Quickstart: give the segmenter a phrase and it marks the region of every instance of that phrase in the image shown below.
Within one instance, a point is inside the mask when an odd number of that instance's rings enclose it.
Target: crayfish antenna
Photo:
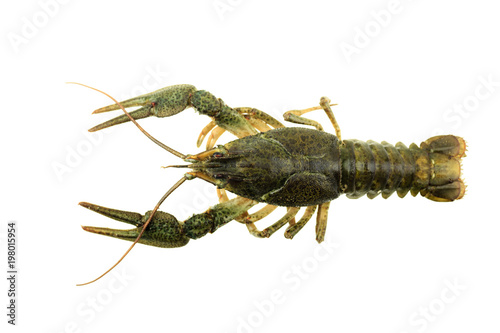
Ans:
[[[188,168],[191,166],[189,165],[171,165],[167,166],[162,166],[161,168],[165,169],[168,168]]]
[[[125,109],[120,102],[119,102],[114,98],[108,94],[96,88],[83,84],[75,82],[66,82],[69,84],[75,84],[80,85],[99,92],[105,95],[114,101],[123,111],[132,122],[137,126],[139,130],[151,140],[159,146],[166,150],[172,154],[182,159],[186,159],[186,155],[183,154],[167,146],[155,138],[142,128],[132,116]]]

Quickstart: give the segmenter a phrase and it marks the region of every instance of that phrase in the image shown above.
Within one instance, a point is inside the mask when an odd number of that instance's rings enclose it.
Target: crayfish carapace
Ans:
[[[464,197],[465,186],[461,178],[461,158],[465,156],[466,144],[462,138],[451,135],[435,136],[418,145],[412,144],[408,147],[399,142],[394,146],[385,142],[342,140],[339,127],[332,112],[329,98],[322,97],[319,106],[303,110],[292,110],[284,114],[285,120],[300,124],[313,126],[317,129],[286,127],[273,117],[255,108],[232,108],[207,91],[197,90],[193,85],[175,85],[104,107],[93,112],[98,113],[121,109],[126,113],[94,127],[88,131],[96,131],[131,120],[152,140],[189,164],[173,166],[191,169],[169,190],[152,211],[142,214],[108,208],[88,203],[79,203],[84,207],[116,220],[132,224],[135,229],[123,230],[94,227],[82,227],[87,231],[131,241],[137,242],[149,245],[168,248],[185,246],[190,239],[199,238],[234,220],[244,223],[252,235],[266,238],[288,223],[284,236],[291,239],[303,228],[317,209],[316,238],[319,243],[324,239],[328,210],[331,201],[344,193],[349,198],[358,198],[364,195],[373,198],[380,194],[386,199],[395,192],[402,198],[409,192],[415,197],[418,193],[434,201],[453,201]],[[159,142],[142,129],[135,120],[151,116],[167,117],[178,113],[190,107],[211,118],[211,122],[203,129],[198,140],[199,147],[210,131],[206,151],[195,155],[184,155]],[[217,186],[220,203],[181,222],[168,213],[156,211],[165,198],[186,180],[200,178]],[[325,111],[336,131],[336,135],[326,133],[318,122],[302,117],[305,113],[319,109]],[[278,206],[288,207],[286,214],[272,225],[259,231],[254,223],[271,213]],[[214,147],[217,140],[227,130],[239,139]],[[259,203],[267,203],[263,209],[251,214],[247,210]],[[306,207],[303,216],[296,222],[295,217],[301,207]],[[128,114],[124,107],[142,107]],[[227,198],[226,190],[238,195],[233,199]]]

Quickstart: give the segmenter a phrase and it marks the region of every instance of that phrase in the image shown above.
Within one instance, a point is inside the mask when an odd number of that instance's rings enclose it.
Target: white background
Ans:
[[[1,5],[2,38],[1,85],[2,96],[1,231],[1,267],[6,267],[6,222],[18,221],[18,326],[7,325],[7,280],[0,283],[1,325],[11,332],[304,332],[444,332],[499,331],[500,299],[498,191],[498,151],[496,147],[500,100],[500,58],[498,9],[492,1],[272,1],[241,0],[108,2],[32,0]],[[252,237],[237,221],[178,250],[137,246],[112,274],[85,288],[74,285],[97,277],[120,257],[130,243],[83,232],[79,225],[127,227],[76,205],[80,201],[145,213],[184,172],[159,167],[182,162],[148,140],[129,123],[88,137],[85,130],[120,113],[90,115],[94,109],[112,103],[106,96],[66,81],[76,81],[97,87],[120,99],[174,84],[190,83],[223,99],[230,106],[253,106],[278,117],[286,110],[315,106],[324,94],[340,105],[333,108],[345,139],[418,143],[439,132],[464,136],[469,146],[463,169],[469,192],[462,201],[441,204],[418,197],[350,200],[342,196],[331,204],[327,236],[331,253],[315,244],[314,219],[291,241],[284,239],[282,230],[266,241]],[[208,119],[188,110],[172,118],[140,120],[142,125],[160,140],[184,153],[197,153],[196,138]],[[201,180],[188,181],[161,206],[182,220],[216,203],[215,189]],[[257,224],[261,229],[279,218],[284,209]],[[312,116],[334,132],[325,115],[320,112]],[[220,142],[233,139],[226,133]]]

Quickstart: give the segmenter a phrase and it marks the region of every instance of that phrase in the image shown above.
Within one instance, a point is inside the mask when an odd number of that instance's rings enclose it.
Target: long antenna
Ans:
[[[69,84],[73,84],[80,85],[99,92],[105,95],[114,101],[123,111],[129,118],[138,128],[139,130],[151,140],[158,145],[169,152],[178,157],[182,159],[186,159],[186,155],[183,154],[167,146],[155,138],[142,128],[137,122],[125,109],[117,100],[108,94],[96,88],[83,84],[75,82],[66,82]]]

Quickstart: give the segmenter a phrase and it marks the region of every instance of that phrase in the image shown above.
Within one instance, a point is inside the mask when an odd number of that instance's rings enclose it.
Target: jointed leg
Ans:
[[[256,222],[264,218],[273,212],[278,206],[267,204],[266,206],[254,213],[250,214],[244,219],[244,223],[248,224]]]
[[[301,219],[295,224],[295,217],[300,209],[299,207],[287,207],[287,213],[279,220],[272,225],[261,231],[257,229],[254,223],[267,216],[277,208],[277,206],[271,205],[268,204],[258,211],[252,214],[245,213],[234,219],[241,223],[245,223],[250,233],[256,237],[261,238],[268,238],[275,232],[288,223],[290,224],[285,233],[285,238],[293,238],[305,225],[309,221],[318,206],[316,229],[316,239],[319,244],[323,241],[326,230],[327,221],[330,202],[326,202],[317,206],[311,206],[307,207],[305,212]],[[218,198],[221,203],[229,201],[229,199],[225,190],[223,189],[217,189]]]
[[[271,128],[267,123],[262,120],[254,118],[248,118],[249,123],[259,131],[261,132],[265,132],[269,130],[271,130]]]
[[[320,106],[313,107],[301,110],[293,110],[285,112],[283,116],[285,120],[291,122],[300,124],[313,126],[320,131],[324,130],[321,124],[313,120],[301,116],[304,114],[316,110],[323,109],[329,118],[335,129],[336,135],[341,142],[341,135],[340,128],[334,116],[330,106],[336,105],[338,104],[330,104],[330,99],[326,97],[322,97],[320,100]]]
[[[252,223],[260,220],[264,218],[273,212],[277,207],[273,205],[267,204],[266,206],[254,213],[250,214],[248,212],[244,212],[241,216],[237,217],[235,220],[241,223]],[[217,189],[218,198],[220,203],[223,203],[229,201],[226,191],[223,189]]]
[[[325,234],[326,230],[328,214],[328,210],[331,202],[327,202],[319,205],[318,206],[317,220],[316,227],[316,239],[318,243],[321,243],[324,239]]]
[[[247,212],[234,219],[239,222],[245,223],[250,233],[256,237],[261,238],[267,238],[286,224],[290,222],[290,227],[297,225],[295,222],[295,216],[301,208],[297,207],[287,207],[287,213],[279,220],[272,225],[261,231],[257,229],[254,223],[255,222],[265,217],[277,208],[275,205],[267,205],[252,215]],[[229,199],[225,190],[223,189],[217,189],[218,198],[221,203],[229,201]],[[316,206],[310,206],[315,208],[303,224],[309,220],[314,212]],[[304,220],[305,217],[308,213],[307,208],[305,214],[299,222]],[[300,228],[295,233],[302,229]]]
[[[313,206],[308,206],[302,217],[296,224],[289,226],[285,232],[285,237],[289,239],[292,239],[305,225],[311,218],[314,213],[316,210],[317,206],[315,205]]]
[[[283,116],[285,120],[294,123],[316,127],[317,130],[323,131],[323,128],[321,124],[313,120],[302,117],[303,114],[316,110],[323,108],[320,106],[315,106],[317,107],[306,108],[308,109],[296,110],[291,110],[284,113]]]
[[[260,110],[254,108],[244,107],[235,108],[236,112],[237,111],[248,119],[256,119],[260,120],[273,127],[274,128],[280,128],[285,127],[283,124],[276,119],[270,115]]]
[[[300,208],[298,207],[288,207],[287,213],[279,220],[272,225],[261,231],[257,229],[254,223],[246,223],[247,227],[250,233],[256,237],[261,238],[267,238],[271,236],[271,235],[293,219],[298,212]]]
[[[229,199],[225,190],[217,188],[216,190],[217,196],[218,194],[219,203],[223,203],[228,201],[231,199]],[[244,219],[248,216],[248,212],[244,212],[241,216],[238,216],[235,220],[241,223],[244,223]]]
[[[211,131],[217,126],[214,120],[213,120],[203,128],[198,138],[197,143],[197,147],[200,147],[206,136]]]
[[[320,104],[329,118],[335,130],[337,138],[341,141],[341,131],[339,126],[335,118],[330,106],[333,105],[338,105],[336,104],[330,104],[331,100],[327,97],[322,97],[320,100]]]
[[[260,132],[264,132],[271,129],[271,127],[276,128],[286,127],[273,117],[268,114],[264,112],[254,108],[244,107],[240,107],[232,109],[237,112],[246,119],[249,124],[254,128]],[[202,131],[197,142],[197,146],[199,147],[203,141],[205,137],[210,131],[217,132],[218,136],[213,135],[217,139],[225,130],[220,127],[216,127],[217,125],[213,119]],[[207,142],[206,150],[211,149],[215,144],[217,140],[211,142]]]
[[[220,137],[225,131],[224,129],[220,127],[215,127],[217,128],[213,129],[208,139],[207,140],[206,149],[208,150],[212,149],[215,145],[215,144]]]

